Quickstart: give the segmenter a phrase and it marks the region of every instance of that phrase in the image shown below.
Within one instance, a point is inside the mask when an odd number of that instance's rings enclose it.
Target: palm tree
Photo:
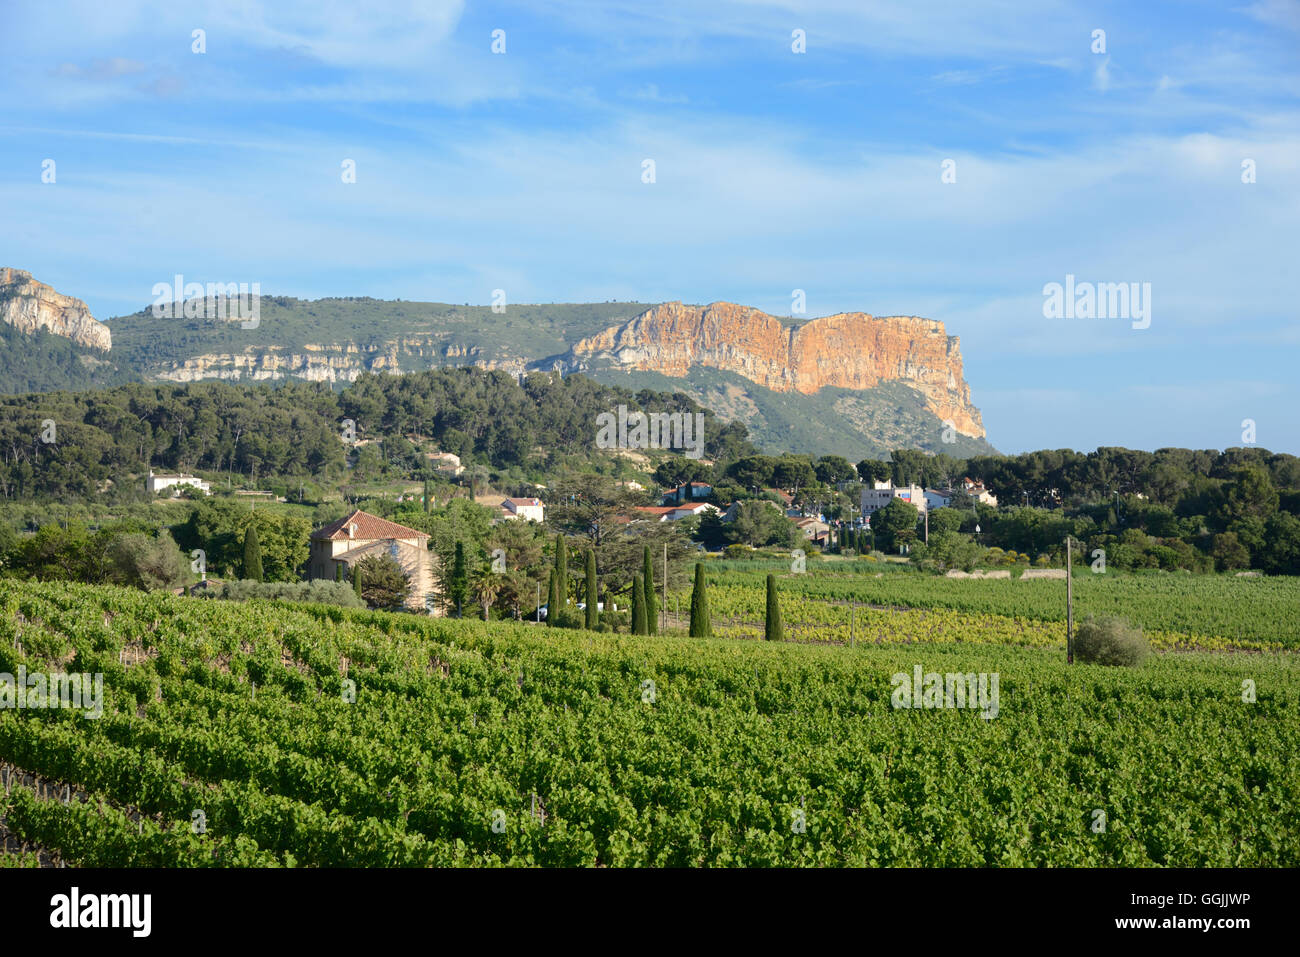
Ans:
[[[475,599],[483,608],[483,620],[488,622],[490,608],[502,590],[504,583],[500,574],[493,571],[490,563],[484,563],[477,571],[471,585],[471,589]]]

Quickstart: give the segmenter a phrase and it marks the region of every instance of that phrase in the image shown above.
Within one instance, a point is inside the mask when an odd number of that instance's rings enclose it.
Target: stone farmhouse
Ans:
[[[411,585],[405,606],[415,611],[429,611],[436,609],[434,583],[434,556],[428,549],[429,534],[377,517],[361,510],[354,510],[351,514],[314,531],[311,536],[308,579],[350,580],[353,566],[368,555],[389,554],[398,562]]]

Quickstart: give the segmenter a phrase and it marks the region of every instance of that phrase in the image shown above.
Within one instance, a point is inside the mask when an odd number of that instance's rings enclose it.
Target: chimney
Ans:
[[[348,535],[349,539],[355,538],[355,534],[358,526],[354,523],[349,523],[348,527]]]

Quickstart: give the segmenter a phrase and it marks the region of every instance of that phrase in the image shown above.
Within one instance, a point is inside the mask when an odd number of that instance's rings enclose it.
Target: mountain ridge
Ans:
[[[806,451],[862,456],[886,453],[891,446],[943,451],[993,452],[965,380],[958,336],[948,336],[942,321],[908,316],[878,317],[858,311],[800,321],[734,303],[589,303],[511,304],[503,308],[358,297],[329,297],[313,300],[261,295],[259,322],[250,327],[238,319],[158,317],[148,308],[99,324],[80,301],[61,296],[20,270],[7,269],[11,290],[26,289],[31,299],[49,302],[54,294],[73,319],[82,314],[100,328],[105,351],[60,358],[58,382],[75,381],[79,369],[97,369],[83,387],[102,386],[107,378],[182,383],[209,380],[266,382],[317,381],[342,389],[367,372],[403,373],[464,364],[519,374],[534,370],[580,372],[609,385],[641,380],[723,405],[733,419],[750,426],[759,444],[777,450],[809,445]],[[50,381],[1,367],[0,392],[30,391],[32,383]],[[9,297],[10,309],[31,316],[32,306]],[[112,360],[100,371],[92,362],[93,355]],[[64,322],[63,335],[81,327]],[[28,319],[33,335],[43,329]]]

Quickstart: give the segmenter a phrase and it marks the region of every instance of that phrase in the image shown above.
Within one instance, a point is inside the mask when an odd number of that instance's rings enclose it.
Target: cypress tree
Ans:
[[[632,635],[643,635],[648,634],[646,620],[646,610],[643,591],[643,580],[639,577],[634,577],[632,595]]]
[[[424,501],[423,500],[424,510],[428,514],[431,510],[431,490],[429,481],[425,479],[423,491]]]
[[[547,626],[555,626],[558,612],[558,606],[557,573],[553,567],[550,572],[547,596],[547,610],[548,612],[546,622]]]
[[[783,628],[777,592],[775,575],[768,574],[766,580],[766,603],[765,640],[772,641],[783,641]]]
[[[651,552],[648,544],[643,551],[644,578],[643,591],[647,628],[646,634],[658,634],[658,621],[655,590]]]
[[[702,563],[696,563],[694,583],[691,597],[689,633],[691,637],[711,637],[711,629],[706,590],[706,583]]]
[[[263,571],[260,546],[255,525],[250,524],[246,530],[243,543],[243,561],[241,577],[248,580],[263,581]]]
[[[361,581],[359,564],[354,564],[352,567],[352,583],[355,594],[360,598],[361,596]]]
[[[567,564],[567,546],[563,534],[556,535],[556,554],[555,561],[557,596],[557,601],[561,610],[567,609],[568,599],[569,594]]]
[[[343,565],[340,563],[335,563],[335,581],[340,583],[343,579]]]
[[[586,625],[587,630],[595,630],[599,622],[597,591],[596,560],[594,550],[588,549],[586,555],[586,579],[585,583]]]
[[[462,616],[462,606],[468,587],[468,573],[463,542],[458,540],[455,545],[453,568],[449,584],[448,595],[456,608],[456,613],[458,618]]]

